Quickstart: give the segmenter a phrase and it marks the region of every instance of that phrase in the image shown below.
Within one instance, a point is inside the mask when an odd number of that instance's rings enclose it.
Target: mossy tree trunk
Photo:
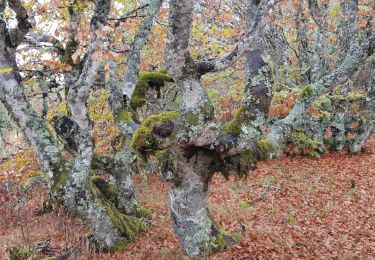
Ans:
[[[233,236],[222,231],[219,228],[213,221],[209,213],[208,206],[208,198],[209,180],[212,174],[208,166],[214,159],[199,152],[188,158],[185,153],[177,155],[177,166],[175,170],[175,174],[171,183],[171,189],[169,193],[170,212],[174,228],[177,234],[181,239],[183,248],[189,256],[201,256],[208,255],[221,250],[239,241],[239,237]]]
[[[294,107],[289,115],[270,127],[266,140],[260,140],[264,132],[271,95],[269,69],[263,58],[264,48],[257,39],[263,36],[265,24],[263,18],[275,1],[251,1],[249,15],[253,13],[246,32],[231,53],[221,58],[203,61],[194,61],[189,52],[189,45],[195,2],[191,0],[178,1],[172,0],[169,6],[169,31],[165,58],[169,74],[171,75],[181,90],[182,102],[180,113],[170,118],[166,118],[166,113],[147,118],[133,136],[133,148],[144,158],[162,149],[171,149],[173,157],[160,155],[163,175],[172,183],[170,198],[171,213],[175,229],[181,240],[185,251],[192,256],[203,255],[211,250],[211,243],[216,237],[207,208],[207,191],[212,172],[217,171],[227,174],[232,170],[244,175],[253,168],[257,161],[269,158],[274,150],[282,147],[284,139],[293,129],[306,123],[309,109],[312,103],[322,92],[330,90],[334,86],[346,81],[348,75],[352,75],[358,66],[374,47],[374,39],[369,38],[361,45],[356,41],[351,42],[349,54],[338,68],[310,85],[307,92]],[[200,80],[201,75],[225,69],[247,52],[249,77],[246,96],[240,109],[231,122],[222,128],[212,121],[209,110],[210,102]],[[171,161],[166,163],[166,158]]]
[[[123,149],[116,157],[118,167],[122,169],[117,180],[119,187],[118,204],[118,208],[124,213],[132,215],[136,215],[137,211],[140,207],[135,194],[135,189],[132,177],[133,176],[131,167],[134,162],[135,157],[129,147]]]
[[[300,129],[316,140],[323,140],[326,129],[323,128],[327,122],[323,118],[320,123],[309,116],[308,109],[317,97],[324,93],[331,92],[334,87],[340,86],[340,91],[345,92],[345,88],[349,83],[344,75],[354,78],[353,73],[362,65],[357,61],[364,61],[369,52],[363,48],[367,43],[363,45],[359,45],[359,40],[360,34],[356,23],[358,7],[358,2],[354,1],[348,1],[341,3],[342,14],[345,19],[341,19],[338,25],[338,42],[337,47],[339,68],[330,72],[329,63],[329,59],[325,54],[330,48],[328,43],[326,27],[327,27],[327,12],[329,5],[323,4],[321,8],[316,0],[308,0],[308,6],[312,20],[317,24],[315,43],[311,44],[311,41],[306,41],[304,29],[306,25],[306,19],[299,9],[297,12],[296,22],[299,45],[298,52],[295,53],[299,60],[301,72],[298,84],[305,85],[315,92],[312,96],[306,96],[304,101],[307,106],[303,106],[300,101],[294,108],[290,116],[286,119],[276,123],[270,131],[283,133],[283,129],[290,133],[292,128],[296,129]],[[332,111],[335,115],[329,120],[332,124],[331,128],[333,135],[329,141],[332,149],[342,151],[350,139],[348,135],[348,125],[350,125],[351,116],[349,115],[348,100],[347,96],[343,95],[341,100],[336,100]],[[305,113],[300,118],[294,117],[294,111],[296,114]],[[301,9],[305,3],[300,3],[297,8]],[[321,83],[322,89],[317,85]],[[321,124],[320,128],[316,123]],[[269,137],[273,138],[273,133]]]
[[[281,148],[285,136],[298,126],[305,124],[309,108],[314,100],[323,92],[331,91],[334,86],[346,82],[368,55],[373,55],[375,48],[375,36],[365,37],[361,43],[354,37],[350,42],[350,47],[345,57],[335,70],[304,87],[300,99],[286,117],[272,125],[264,141],[264,130],[270,97],[270,90],[267,64],[263,56],[265,49],[258,40],[264,36],[265,19],[268,10],[279,1],[251,1],[248,15],[252,15],[245,34],[238,40],[235,48],[227,56],[203,61],[195,61],[189,51],[189,45],[196,4],[194,0],[170,0],[168,41],[165,56],[168,71],[181,93],[181,105],[179,111],[166,111],[148,117],[140,124],[133,114],[135,106],[144,103],[144,97],[134,96],[139,68],[140,52],[145,44],[155,16],[162,2],[158,0],[149,3],[148,15],[131,45],[124,85],[115,80],[107,84],[111,94],[111,107],[118,125],[127,138],[123,150],[114,157],[117,180],[120,195],[112,196],[111,190],[106,190],[107,184],[102,187],[94,185],[91,179],[93,160],[92,126],[87,114],[87,103],[92,85],[101,62],[93,57],[98,48],[106,49],[105,42],[98,33],[89,46],[83,62],[74,71],[74,82],[69,84],[68,104],[71,117],[63,120],[72,127],[67,136],[59,135],[75,158],[71,164],[67,163],[43,120],[38,117],[23,93],[15,57],[16,50],[31,27],[26,11],[19,0],[7,0],[8,5],[17,15],[18,27],[9,31],[3,17],[5,7],[4,0],[0,5],[0,100],[5,103],[11,114],[25,130],[26,135],[37,151],[40,164],[50,179],[53,193],[71,213],[78,215],[90,228],[95,241],[108,250],[120,249],[124,243],[133,240],[142,227],[140,219],[123,215],[116,207],[127,213],[134,207],[121,202],[120,198],[134,195],[130,174],[135,153],[141,163],[152,155],[158,157],[163,173],[171,183],[170,204],[174,227],[181,240],[185,250],[190,256],[202,256],[223,248],[237,240],[232,236],[221,232],[209,215],[207,195],[212,172],[221,172],[226,175],[233,171],[242,175],[248,174],[259,160],[269,159],[275,148]],[[203,74],[225,70],[246,53],[248,54],[248,78],[245,97],[241,108],[231,121],[223,127],[213,121],[213,107],[200,80]],[[105,25],[111,0],[95,0],[95,12],[90,24],[93,32]],[[147,72],[142,85],[147,87],[149,79],[156,75]],[[163,81],[173,81],[168,76],[163,75]],[[373,110],[372,100],[368,109]]]
[[[268,122],[268,114],[272,98],[271,71],[268,63],[265,59],[266,51],[266,45],[265,40],[260,36],[266,34],[267,28],[263,21],[257,21],[257,17],[261,11],[259,9],[261,6],[259,2],[253,1],[247,1],[246,22],[247,28],[252,28],[257,23],[260,28],[257,32],[256,38],[251,47],[246,53],[246,65],[245,67],[246,75],[244,95],[241,107],[232,121],[226,126],[226,133],[234,136],[239,139],[239,142],[247,143],[251,143],[261,139],[264,135],[264,130],[266,129]]]
[[[333,102],[334,115],[332,119],[331,126],[332,135],[329,140],[330,148],[336,151],[343,151],[347,142],[347,134],[348,136],[347,127],[347,116],[349,109],[349,100],[344,96],[347,96],[349,86],[347,85],[340,89],[340,93],[337,94],[338,98],[334,99]]]
[[[203,145],[198,139],[204,142],[205,137],[199,138],[200,130],[195,137],[193,132],[189,132],[189,128],[195,125],[202,130],[206,121],[212,119],[211,108],[206,91],[201,84],[197,70],[194,66],[194,62],[187,50],[195,5],[195,1],[170,1],[168,48],[166,52],[166,61],[169,72],[181,90],[182,100],[181,110],[187,122],[174,122],[172,118],[163,122],[156,122],[149,126],[150,130],[146,131],[151,135],[147,139],[159,136],[159,140],[164,136],[173,136],[186,131],[186,142],[189,147],[172,149],[173,159],[169,170],[168,165],[164,165],[162,171],[167,171],[172,184],[169,196],[171,217],[175,231],[180,238],[185,252],[191,257],[203,256],[213,252],[215,247],[219,247],[217,242],[220,233],[213,223],[208,211],[208,199],[207,195],[211,169],[204,167],[215,159],[200,153],[200,149]],[[166,135],[163,130],[168,128],[172,130]],[[158,149],[159,144],[155,143],[154,149]],[[143,151],[142,147],[138,146],[138,150]],[[208,138],[208,144],[213,140]],[[141,138],[137,135],[133,137]]]
[[[148,3],[147,14],[132,42],[127,59],[127,68],[122,82],[118,80],[117,71],[117,65],[113,62],[109,61],[110,67],[110,80],[105,84],[111,95],[109,101],[111,109],[117,124],[126,139],[120,151],[114,157],[114,162],[112,170],[117,182],[119,191],[118,196],[117,205],[120,210],[128,214],[140,216],[144,215],[144,209],[138,203],[136,199],[134,186],[132,176],[134,172],[136,157],[129,145],[134,132],[138,126],[134,119],[135,115],[134,108],[131,107],[131,99],[136,86],[139,72],[139,66],[142,50],[146,44],[156,17],[160,10],[163,0],[153,0]]]
[[[304,7],[303,6],[303,2],[299,2],[296,7],[297,11],[296,15],[295,20],[297,35],[297,39],[299,40],[298,51],[299,55],[298,64],[300,72],[300,80],[302,84],[309,84],[311,77],[311,70],[310,65],[311,61],[311,57],[309,57],[309,40],[307,36],[308,31],[307,30],[307,25],[308,19],[303,11]]]
[[[213,122],[213,109],[205,89],[200,82],[200,74],[212,69],[212,66],[207,63],[203,63],[197,66],[187,51],[193,11],[195,6],[194,1],[172,1],[170,7],[170,31],[166,57],[168,70],[181,92],[181,103],[180,112],[175,111],[165,112],[147,117],[134,133],[130,144],[137,154],[139,160],[147,160],[150,155],[156,155],[160,163],[162,174],[171,182],[170,201],[170,208],[175,230],[181,239],[185,252],[191,256],[203,256],[222,249],[239,240],[233,236],[221,231],[211,218],[208,209],[207,194],[211,177],[214,172],[221,171],[226,175],[231,171],[237,171],[244,175],[253,167],[255,162],[270,156],[271,146],[265,143],[255,141],[255,145],[240,141],[242,147],[238,149],[233,147],[238,136],[231,136]],[[264,63],[259,63],[255,70],[255,74],[259,73],[259,92],[253,91],[248,95],[264,101],[261,107],[263,116],[268,108],[270,97],[268,85],[262,84],[269,79],[263,76],[269,72],[263,69]],[[219,61],[213,67],[226,67],[234,61],[228,60]],[[250,108],[251,113],[257,113],[259,106]],[[132,120],[127,120],[127,129],[131,129]],[[255,119],[249,116],[247,123]],[[256,53],[256,60],[262,54]],[[262,14],[257,13],[258,20]],[[241,49],[242,53],[246,49]],[[241,126],[233,126],[237,128]]]
[[[354,131],[355,135],[349,146],[350,152],[355,153],[359,153],[361,150],[365,142],[371,134],[375,126],[375,113],[374,109],[375,105],[375,56],[371,60],[368,65],[371,71],[369,79],[367,83],[367,93],[364,107],[363,112],[360,118],[358,125]]]
[[[274,123],[271,127],[267,135],[267,139],[273,142],[276,146],[281,147],[285,138],[293,129],[297,128],[305,123],[303,120],[308,114],[308,110],[313,103],[321,94],[329,92],[336,86],[345,83],[349,77],[353,75],[360,67],[361,63],[374,51],[375,45],[375,36],[371,36],[363,41],[361,44],[356,40],[352,41],[347,55],[340,65],[336,69],[310,85],[306,87],[308,90],[306,94],[302,94],[302,98],[297,102],[286,117]]]
[[[53,193],[56,200],[62,203],[69,213],[80,217],[88,227],[91,233],[90,238],[96,243],[98,247],[106,251],[116,252],[122,250],[125,244],[129,242],[133,242],[138,234],[143,230],[143,225],[140,219],[138,218],[126,215],[120,212],[115,206],[99,189],[90,179],[83,185],[73,178],[69,178],[62,187],[55,187]],[[77,172],[71,172],[72,175]]]
[[[175,111],[165,112],[147,117],[135,133],[132,140],[131,147],[136,151],[138,158],[144,161],[153,156],[157,157],[162,175],[171,185],[171,190],[169,194],[171,218],[176,232],[180,238],[184,249],[189,256],[204,256],[220,250],[238,241],[236,237],[221,231],[209,214],[207,197],[210,181],[213,173],[220,172],[227,177],[232,171],[244,177],[252,169],[257,161],[269,159],[274,150],[270,142],[263,140],[252,143],[238,143],[236,138],[225,133],[224,129],[212,122],[208,124],[204,121],[213,119],[204,113],[205,105],[194,114],[192,110],[184,113]]]
[[[71,114],[71,118],[64,116],[55,121],[57,127],[62,126],[69,135],[64,135],[64,130],[60,128],[57,132],[64,142],[65,147],[71,147],[69,151],[74,157],[73,163],[69,163],[64,157],[57,142],[51,133],[43,119],[38,116],[25,96],[17,69],[15,55],[17,46],[21,43],[31,27],[26,10],[18,0],[7,1],[10,8],[17,13],[18,27],[14,30],[9,30],[4,22],[0,17],[0,68],[8,68],[5,73],[0,73],[0,100],[5,104],[7,109],[12,116],[25,131],[26,136],[37,152],[38,160],[42,170],[48,175],[52,196],[58,201],[71,213],[81,218],[91,231],[93,240],[101,247],[111,251],[121,249],[125,242],[133,241],[142,228],[141,220],[121,214],[90,180],[91,170],[91,162],[93,154],[93,146],[90,121],[87,115],[87,102],[91,86],[102,60],[92,58],[98,46],[103,44],[103,39],[99,36],[90,43],[82,71],[76,82],[69,88],[68,103]],[[91,22],[92,31],[100,30],[102,26],[105,26],[111,5],[109,0],[96,0],[94,13]],[[1,17],[6,6],[1,4],[0,9]]]
[[[301,79],[300,81],[301,85],[309,84],[318,80],[327,73],[329,68],[325,53],[328,48],[327,30],[325,30],[328,21],[327,16],[328,4],[324,3],[321,9],[316,0],[308,0],[308,7],[310,12],[310,16],[317,25],[317,29],[314,34],[315,40],[314,44],[309,43],[308,38],[306,34],[308,26],[307,25],[309,19],[302,14],[306,7],[304,2],[300,2],[298,11],[301,15],[300,24],[301,24],[298,29],[298,34],[304,37],[298,37],[300,42],[299,53]]]
[[[94,176],[94,181],[105,196],[124,214],[135,216],[141,208],[135,196],[135,189],[132,177],[134,170],[135,155],[133,153],[130,149],[125,147],[114,155],[95,155],[95,156],[92,162],[92,168],[95,170],[99,170],[109,175],[109,180],[108,180]]]
[[[92,85],[102,62],[100,59],[93,57],[99,46],[104,46],[104,39],[100,37],[96,37],[89,46],[87,56],[83,64],[82,71],[77,80],[69,89],[67,100],[70,113],[76,127],[72,133],[77,150],[71,170],[70,175],[67,179],[59,182],[60,186],[54,189],[56,196],[61,200],[68,211],[81,217],[89,227],[93,235],[95,241],[101,246],[109,250],[115,250],[120,249],[125,242],[134,241],[135,235],[140,232],[142,225],[139,219],[131,219],[121,214],[118,210],[100,191],[91,181],[91,168],[93,156],[92,126],[87,111],[87,105]],[[91,31],[99,30],[106,25],[108,15],[110,11],[111,1],[107,0],[99,0],[95,2],[95,11],[91,21]]]

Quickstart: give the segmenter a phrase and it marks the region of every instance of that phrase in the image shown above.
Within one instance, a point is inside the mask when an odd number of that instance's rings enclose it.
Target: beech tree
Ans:
[[[156,160],[162,176],[170,185],[169,200],[171,217],[176,234],[180,237],[184,251],[191,257],[206,255],[222,249],[238,241],[239,237],[226,233],[211,217],[208,208],[208,190],[213,174],[219,172],[227,176],[233,172],[245,177],[255,167],[257,162],[275,157],[282,148],[288,135],[297,129],[323,137],[328,126],[327,121],[316,121],[309,112],[312,105],[321,96],[332,92],[336,86],[342,87],[351,79],[355,79],[366,63],[366,97],[357,128],[353,130],[357,135],[350,143],[352,152],[358,152],[374,127],[374,58],[375,38],[372,28],[357,29],[358,0],[348,1],[344,8],[350,17],[339,25],[350,37],[340,37],[342,47],[336,67],[329,69],[321,53],[327,46],[326,28],[324,14],[318,1],[310,0],[306,3],[311,13],[311,18],[319,28],[315,34],[320,46],[311,51],[305,34],[306,18],[301,5],[293,3],[292,7],[296,10],[296,25],[301,43],[297,54],[300,71],[304,71],[299,82],[300,97],[286,116],[276,120],[270,120],[269,113],[273,95],[273,85],[276,80],[281,80],[275,70],[285,65],[286,48],[294,49],[281,37],[283,29],[272,24],[273,9],[287,1],[278,0],[260,1],[225,1],[228,6],[246,6],[242,14],[246,23],[245,31],[230,52],[220,57],[198,60],[192,56],[190,47],[195,12],[199,9],[200,1],[186,0],[171,0],[167,3],[168,15],[168,33],[164,60],[167,71],[140,72],[141,51],[147,46],[148,37],[164,1],[154,0],[140,3],[122,16],[112,18],[113,6],[111,0],[71,1],[67,8],[70,21],[70,34],[63,43],[53,36],[37,34],[31,30],[35,25],[21,0],[0,0],[0,100],[21,128],[36,151],[41,169],[48,177],[51,198],[72,214],[79,216],[90,229],[93,241],[106,250],[113,251],[121,250],[125,243],[133,241],[139,232],[146,228],[144,219],[148,212],[136,200],[131,176]],[[53,130],[46,124],[46,112],[38,115],[23,90],[24,75],[19,69],[18,53],[23,45],[32,45],[46,42],[59,55],[62,83],[67,104],[67,114],[55,116],[51,121]],[[215,109],[201,80],[205,74],[219,72],[232,67],[241,57],[245,57],[245,87],[240,107],[229,122],[223,124],[215,120]],[[94,87],[102,84],[110,93],[109,102],[113,117],[124,138],[115,154],[96,155],[92,132],[93,126],[88,114],[88,101]],[[340,146],[347,141],[348,126],[342,126],[343,118],[350,116],[347,107],[341,102],[331,120],[334,142]],[[143,18],[135,35],[130,41],[124,34],[114,40],[107,34],[122,21],[137,16],[140,11]],[[129,46],[126,52],[126,69],[120,74],[120,62],[111,56],[116,40]],[[17,27],[11,27],[3,15],[10,8],[16,15]],[[89,34],[85,35],[76,28],[85,17],[89,17]],[[112,177],[107,181],[92,175],[98,170],[108,173]],[[44,77],[38,84],[55,84],[52,80]],[[85,49],[79,45],[86,41]]]
[[[66,129],[65,134],[69,134],[69,138],[75,144],[74,161],[69,161],[63,155],[55,137],[52,135],[43,119],[36,114],[23,92],[15,56],[17,48],[22,42],[29,31],[32,27],[26,10],[20,1],[2,1],[0,6],[2,14],[7,5],[15,12],[18,23],[17,29],[9,30],[5,21],[1,19],[1,66],[3,73],[1,73],[1,99],[10,113],[24,130],[29,141],[36,149],[40,166],[48,176],[51,189],[51,195],[64,205],[70,213],[80,216],[88,226],[93,234],[95,241],[110,250],[118,250],[125,242],[132,241],[137,233],[142,229],[142,223],[138,218],[128,215],[121,214],[119,210],[107,199],[100,192],[90,179],[93,154],[93,146],[90,121],[87,115],[87,103],[92,85],[101,63],[100,57],[93,57],[101,55],[96,51],[105,44],[103,35],[99,33],[92,39],[83,65],[80,72],[74,71],[69,75],[69,88],[67,98],[71,117],[56,118],[56,126],[61,129]],[[100,31],[107,23],[108,16],[111,6],[111,1],[95,1],[95,9],[90,23],[91,31]]]

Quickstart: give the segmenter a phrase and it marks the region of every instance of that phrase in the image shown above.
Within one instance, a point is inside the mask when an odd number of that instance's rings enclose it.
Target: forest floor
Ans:
[[[242,241],[220,253],[207,258],[210,259],[375,259],[375,135],[367,142],[364,154],[355,156],[344,153],[331,153],[323,155],[320,159],[314,159],[299,157],[283,158],[258,164],[258,168],[245,179],[231,178],[227,180],[218,174],[212,180],[209,197],[211,214],[224,230],[242,235]],[[39,242],[51,240],[50,248],[63,249],[79,244],[80,249],[75,259],[188,259],[183,253],[178,239],[173,232],[168,210],[168,185],[155,175],[145,180],[137,176],[136,184],[139,201],[145,206],[154,211],[152,224],[137,238],[136,242],[128,245],[122,253],[110,254],[98,253],[93,250],[85,238],[87,231],[82,223],[76,218],[69,216],[61,209],[57,209],[50,213],[39,216],[35,215],[47,194],[45,187],[36,188],[31,192],[27,201],[20,203],[21,194],[15,185],[4,185],[0,192],[0,259],[7,259],[6,251],[10,246],[34,245]],[[42,259],[49,254],[39,254],[36,259]]]

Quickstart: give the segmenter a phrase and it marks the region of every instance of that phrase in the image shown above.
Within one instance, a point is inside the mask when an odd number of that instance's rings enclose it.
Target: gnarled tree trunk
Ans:
[[[220,230],[218,226],[213,221],[209,213],[208,206],[208,199],[209,179],[212,174],[207,166],[212,162],[213,158],[198,152],[191,157],[187,156],[183,150],[177,152],[177,166],[175,170],[170,192],[169,191],[170,212],[174,228],[177,234],[181,239],[183,248],[189,256],[198,256],[207,255],[223,249],[239,240],[239,237],[235,237]]]
[[[68,104],[73,118],[63,117],[56,121],[58,127],[63,125],[70,127],[68,136],[64,145],[71,145],[74,160],[73,164],[68,163],[59,148],[57,142],[51,134],[46,124],[35,112],[23,93],[15,57],[17,46],[21,43],[31,27],[26,10],[19,0],[8,0],[9,7],[17,13],[18,27],[14,30],[8,30],[6,24],[2,19],[5,8],[4,0],[0,6],[0,68],[5,68],[0,75],[0,99],[5,105],[9,112],[19,125],[23,128],[28,139],[36,150],[39,163],[42,169],[48,176],[52,195],[57,201],[61,202],[70,213],[78,216],[87,224],[91,231],[93,240],[106,250],[120,250],[126,242],[133,241],[142,228],[142,224],[139,219],[121,214],[90,180],[93,149],[90,121],[87,116],[86,107],[91,87],[101,62],[102,61],[92,57],[99,45],[103,44],[101,37],[96,37],[91,44],[81,73],[78,79],[69,90]],[[95,11],[91,23],[92,31],[98,30],[105,26],[111,5],[109,0],[95,0]]]

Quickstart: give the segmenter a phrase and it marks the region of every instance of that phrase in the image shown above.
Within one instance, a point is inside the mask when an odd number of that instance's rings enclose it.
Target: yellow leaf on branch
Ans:
[[[12,72],[13,68],[2,68],[4,69],[0,69],[0,73],[8,73]]]

